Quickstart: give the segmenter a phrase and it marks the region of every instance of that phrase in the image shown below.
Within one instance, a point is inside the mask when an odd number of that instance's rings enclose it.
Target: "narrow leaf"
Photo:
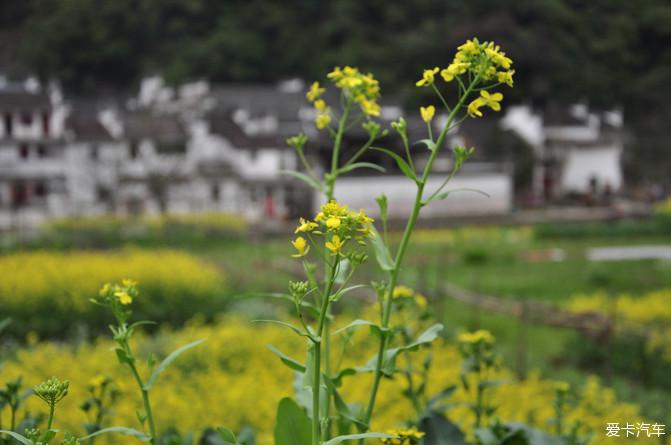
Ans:
[[[307,336],[309,335],[297,327],[289,323],[278,320],[266,319],[261,319],[259,320],[255,320],[252,322],[277,324],[279,325],[288,328],[300,336]]]
[[[416,174],[413,170],[403,158],[394,152],[388,149],[377,147],[372,147],[372,149],[383,152],[395,160],[396,164],[406,177],[410,178],[415,182],[417,182],[417,178]]]
[[[108,428],[104,428],[84,437],[80,438],[81,441],[84,441],[93,437],[103,434],[112,433],[116,433],[137,438],[138,440],[146,442],[151,442],[151,436],[137,430],[131,428],[123,427],[110,427]]]
[[[375,255],[377,260],[380,267],[383,271],[391,271],[394,267],[394,263],[392,259],[391,255],[381,236],[373,226],[370,230],[374,233],[374,237],[372,239],[372,243]]]
[[[377,333],[381,333],[381,327],[378,325],[370,321],[361,319],[358,319],[351,322],[345,326],[334,331],[331,335],[336,335],[343,332],[353,328],[356,328],[360,326],[370,326],[372,330]]]
[[[158,378],[161,373],[174,361],[182,354],[187,351],[199,345],[205,341],[205,339],[201,339],[183,346],[174,351],[160,363],[156,369],[152,373],[149,379],[144,386],[144,390],[150,390]]]
[[[324,193],[323,186],[319,182],[310,176],[306,174],[299,172],[287,170],[284,170],[279,173],[290,175],[302,181],[308,185],[312,188],[321,193]]]
[[[376,164],[365,162],[359,162],[357,163],[350,164],[340,169],[340,173],[345,173],[361,168],[367,168],[383,172],[387,171],[383,167]]]
[[[305,372],[306,368],[305,366],[296,360],[288,356],[278,349],[271,345],[267,345],[271,352],[278,356],[282,362],[290,368],[300,372]]]
[[[324,443],[323,445],[336,445],[342,442],[363,439],[377,439],[392,438],[397,437],[389,434],[377,433],[363,433],[359,434],[355,434],[339,436],[332,439]]]
[[[23,444],[26,445],[33,445],[33,442],[29,439],[17,433],[10,431],[4,430],[0,430],[0,434],[6,434]]]

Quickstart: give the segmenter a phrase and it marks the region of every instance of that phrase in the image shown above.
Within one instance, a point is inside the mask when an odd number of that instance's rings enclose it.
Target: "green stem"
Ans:
[[[157,437],[155,424],[148,391],[145,387],[144,383],[138,372],[133,360],[133,356],[129,345],[126,342],[124,345],[130,359],[128,364],[135,379],[142,393],[143,401],[145,412],[149,426],[150,434],[151,437],[150,442],[152,445],[156,444]]]
[[[423,204],[422,199],[425,185],[440,148],[455,117],[473,88],[479,82],[477,77],[469,86],[448,116],[447,122],[436,141],[436,148],[432,151],[421,178],[417,184],[417,191],[412,211],[405,228],[396,256],[393,267],[389,274],[389,285],[382,316],[382,325],[384,333],[388,327],[391,311],[393,290],[397,284],[399,272],[413,231]],[[382,368],[384,364],[384,355],[389,339],[389,335],[383,334],[380,342],[371,392],[363,424],[369,428],[382,375]]]
[[[48,420],[47,425],[47,430],[51,430],[53,422],[55,409],[55,403],[50,403],[50,408]]]
[[[343,114],[340,119],[337,132],[335,138],[332,155],[331,164],[331,172],[330,177],[326,179],[327,186],[327,190],[326,194],[327,198],[327,202],[334,199],[334,187],[337,176],[339,156],[343,136],[352,106],[352,100],[348,99],[344,107]]]
[[[329,307],[331,290],[332,291],[339,262],[339,257],[336,257],[332,265],[324,294],[315,338],[313,340],[314,349],[313,370],[313,379],[312,388],[313,396],[312,405],[313,409],[312,424],[312,445],[319,445],[321,441],[320,412],[320,396],[321,364],[321,344],[327,317]]]

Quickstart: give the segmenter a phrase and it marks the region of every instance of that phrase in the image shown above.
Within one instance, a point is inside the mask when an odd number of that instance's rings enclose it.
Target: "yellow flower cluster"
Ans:
[[[133,298],[138,295],[137,288],[137,282],[129,279],[123,279],[121,283],[112,284],[108,282],[103,285],[99,292],[99,296],[104,303],[115,303],[117,302],[123,306],[129,305],[133,302]]]
[[[154,351],[159,358],[185,343],[202,338],[209,340],[181,357],[179,366],[168,368],[152,390],[152,402],[160,408],[155,414],[159,431],[175,426],[183,432],[198,432],[208,426],[226,425],[235,430],[247,425],[258,429],[258,445],[271,445],[278,399],[292,394],[293,371],[281,366],[278,359],[266,349],[269,343],[298,360],[304,353],[304,343],[297,337],[284,335],[282,328],[272,325],[253,325],[237,317],[226,317],[211,326],[195,320],[179,331],[163,330],[157,338],[135,336],[133,347],[139,351]],[[45,342],[22,350],[3,364],[2,380],[10,380],[22,374],[26,386],[34,385],[54,375],[72,382],[57,415],[57,428],[82,435],[87,416],[78,406],[89,396],[87,383],[97,375],[109,375],[122,394],[111,410],[105,426],[123,425],[140,429],[135,413],[143,405],[134,382],[127,378],[127,370],[113,360],[112,340],[104,339],[91,344],[85,343],[71,346],[58,342]],[[519,382],[511,371],[497,370],[492,377],[508,383],[489,389],[492,404],[498,406],[497,414],[502,420],[525,422],[536,428],[546,429],[554,415],[555,382],[541,379],[535,374]],[[636,406],[618,401],[612,390],[604,388],[595,377],[574,391],[578,397],[577,405],[568,409],[566,423],[582,420],[582,432],[596,432],[590,445],[625,445],[631,443],[631,438],[607,438],[602,432],[607,422],[633,423],[643,421]],[[412,404],[401,394],[406,384],[404,379],[383,380],[371,430],[381,431],[400,426],[414,415]],[[460,378],[460,358],[456,347],[440,341],[432,348],[434,364],[429,371],[427,394],[435,394]],[[367,361],[377,350],[378,344],[364,329],[356,333],[342,367],[357,366]],[[472,410],[467,406],[474,396],[460,387],[450,400],[456,406],[448,411],[450,418],[470,434],[474,419]],[[348,402],[364,403],[368,400],[371,382],[368,374],[349,377],[341,393]],[[141,443],[134,439],[106,434],[95,441],[100,445]],[[27,410],[33,413],[45,411],[38,398],[29,398],[25,409],[18,414],[21,419]],[[416,352],[418,362],[423,361],[425,352]]]
[[[325,101],[320,97],[327,91],[320,84],[320,83],[315,80],[306,94],[306,98],[311,102],[317,111],[317,115],[315,120],[315,124],[318,129],[325,129],[331,122],[331,109],[327,106]]]
[[[366,74],[361,72],[356,68],[348,66],[342,68],[336,67],[327,76],[337,87],[345,91],[346,95],[359,105],[363,113],[368,116],[379,116],[380,112],[380,107],[377,101],[380,96],[380,88],[378,80],[370,73]]]
[[[420,293],[416,292],[408,286],[400,285],[395,287],[392,293],[392,298],[395,300],[413,300],[418,307],[423,309],[427,307],[427,300],[425,296]]]
[[[438,67],[424,70],[421,79],[416,82],[417,87],[427,87],[434,84],[436,74],[440,71],[441,76],[445,82],[450,82],[459,76],[468,72],[483,82],[490,82],[494,81],[513,86],[513,76],[515,71],[511,69],[512,62],[499,47],[492,42],[480,42],[475,38],[461,45],[450,64],[442,70]]]
[[[93,324],[102,322],[103,313],[88,301],[99,293],[100,283],[119,281],[130,276],[138,279],[142,284],[143,297],[138,307],[142,310],[153,310],[152,308],[169,308],[176,310],[195,304],[206,302],[225,288],[225,277],[218,268],[186,253],[166,249],[152,250],[126,249],[116,251],[42,252],[16,253],[0,257],[0,304],[2,315],[14,318],[16,326],[28,329],[38,329],[40,334],[62,332],[63,327],[80,322]],[[117,297],[120,302],[129,304],[133,296],[120,293]],[[35,320],[43,320],[38,325]]]
[[[350,211],[346,205],[339,204],[335,200],[322,205],[319,212],[312,221],[301,218],[294,233],[304,233],[308,236],[314,235],[320,236],[325,234],[328,238],[324,246],[334,255],[339,255],[347,241],[353,239],[364,246],[366,238],[373,236],[372,227],[373,219],[367,216],[363,208],[358,212]],[[291,242],[297,253],[292,256],[298,258],[306,256],[310,249],[308,242],[302,235]]]
[[[614,309],[616,319],[615,328],[625,332],[629,330],[640,333],[646,333],[646,347],[651,352],[659,350],[666,361],[671,361],[671,329],[670,325],[671,319],[671,289],[661,289],[638,297],[625,294],[614,296],[601,292],[590,295],[577,295],[571,298],[568,304],[569,309],[578,313],[592,312],[601,313],[611,317]]]
[[[490,332],[486,330],[478,330],[473,332],[467,332],[461,333],[458,337],[458,341],[461,343],[474,344],[478,343],[493,344],[495,340],[494,336]]]
[[[420,439],[424,437],[425,433],[419,431],[414,427],[411,428],[393,429],[386,431],[387,434],[393,435],[398,437],[392,438],[387,438],[381,439],[381,443],[389,445],[413,445],[418,444]]]

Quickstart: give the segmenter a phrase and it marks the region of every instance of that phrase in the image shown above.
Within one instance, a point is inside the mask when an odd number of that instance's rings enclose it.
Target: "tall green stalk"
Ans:
[[[312,445],[319,445],[321,441],[320,411],[321,361],[321,346],[322,340],[325,330],[330,301],[330,295],[334,284],[339,262],[338,256],[336,256],[331,267],[327,280],[321,308],[317,326],[316,335],[312,339],[314,350],[313,364],[312,403],[313,412],[312,421]],[[330,335],[327,331],[326,335]]]
[[[444,142],[447,133],[468,96],[478,82],[477,77],[466,90],[455,107],[449,112],[448,119],[437,140],[421,177],[417,182],[417,190],[412,211],[406,225],[394,262],[393,267],[389,272],[389,283],[382,313],[382,331],[386,333],[382,334],[377,356],[372,388],[363,423],[368,430],[370,423],[374,409],[381,379],[385,353],[389,339],[387,331],[391,314],[393,291],[397,284],[400,270],[413,231],[423,204],[423,196],[425,186],[440,148]]]

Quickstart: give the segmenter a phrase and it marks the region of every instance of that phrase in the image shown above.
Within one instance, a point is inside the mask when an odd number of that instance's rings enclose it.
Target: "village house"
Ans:
[[[200,81],[174,89],[155,76],[143,82],[138,96],[124,103],[83,98],[64,100],[56,90],[12,86],[0,91],[0,227],[38,225],[46,218],[97,215],[110,213],[135,215],[164,213],[229,212],[243,215],[253,222],[268,224],[311,214],[324,198],[284,171],[301,169],[295,153],[286,143],[286,138],[303,131],[311,139],[307,155],[321,173],[330,165],[330,140],[314,128],[314,111],[305,98],[305,84],[295,80],[275,85],[212,85]],[[454,193],[448,201],[438,201],[427,208],[427,218],[505,215],[510,211],[513,199],[512,173],[506,164],[479,154],[452,182],[449,189],[476,189],[484,193]],[[391,218],[401,218],[408,210],[414,189],[392,160],[379,152],[369,152],[362,161],[381,163],[387,170],[386,174],[361,169],[340,178],[335,195],[352,206],[377,213],[373,199],[383,192],[389,197]],[[451,147],[471,141],[465,126],[450,134],[444,152],[435,164],[436,174],[427,188],[437,187],[452,169]],[[396,100],[382,101],[381,125],[386,128],[403,113]],[[367,137],[363,129],[354,126],[343,145],[344,156],[356,149]],[[411,139],[424,138],[425,125],[418,116],[407,117]],[[413,147],[418,169],[428,160],[428,152],[420,146]],[[402,150],[393,134],[383,140],[392,150]],[[437,116],[435,132],[443,119]]]

